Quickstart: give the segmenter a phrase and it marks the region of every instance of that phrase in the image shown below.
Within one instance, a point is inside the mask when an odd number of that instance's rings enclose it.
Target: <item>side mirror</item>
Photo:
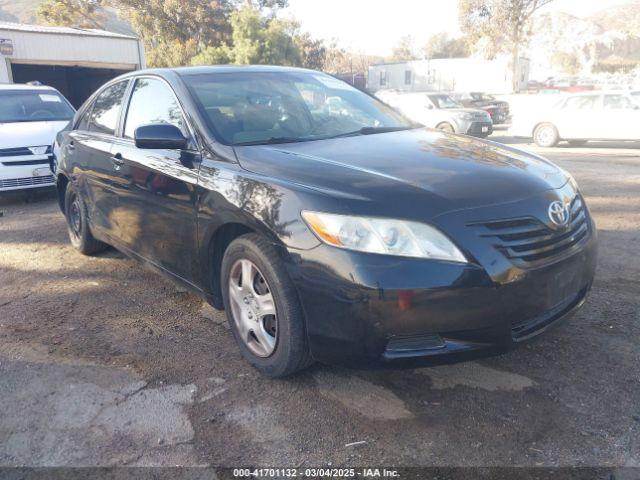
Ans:
[[[187,140],[179,128],[170,124],[151,124],[138,127],[134,132],[135,144],[137,148],[146,149],[162,149],[181,150],[187,148]]]

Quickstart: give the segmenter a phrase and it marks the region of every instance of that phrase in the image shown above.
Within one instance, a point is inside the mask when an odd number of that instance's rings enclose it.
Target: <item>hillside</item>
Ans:
[[[21,23],[37,24],[36,10],[42,0],[0,0],[0,21],[16,22]],[[110,9],[105,9],[107,16],[107,21],[104,29],[114,32],[128,34],[135,33],[129,24],[125,21],[119,18],[114,10]]]
[[[0,0],[0,20],[4,21],[26,23],[35,23],[36,19],[36,11],[37,7],[41,2],[41,0]]]
[[[620,6],[601,11],[590,17],[590,20],[597,24],[606,30],[615,30],[640,37],[640,0],[630,0],[629,2]]]

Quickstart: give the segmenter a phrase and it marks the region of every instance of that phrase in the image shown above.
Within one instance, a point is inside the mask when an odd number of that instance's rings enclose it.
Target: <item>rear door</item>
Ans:
[[[567,139],[585,139],[596,138],[601,122],[600,113],[601,97],[598,93],[593,95],[578,95],[567,98],[561,108],[556,111],[556,117],[554,121],[562,138]]]
[[[128,248],[155,264],[187,280],[194,278],[197,241],[196,232],[196,190],[198,169],[200,162],[199,152],[190,129],[187,124],[180,105],[173,91],[165,81],[157,77],[139,77],[134,82],[120,137],[116,142],[111,154],[122,162],[123,181],[119,186],[120,209],[126,213],[126,221],[119,224],[119,236]],[[136,128],[140,126],[159,123],[172,124],[178,127],[189,140],[190,147],[185,150],[151,149],[140,149],[135,146],[134,135]]]
[[[603,101],[601,116],[602,116],[602,133],[600,138],[607,139],[614,139],[627,140],[640,139],[640,110],[636,104],[627,96],[622,94],[604,94]]]
[[[111,149],[119,123],[122,105],[129,80],[124,80],[109,86],[100,92],[75,129],[71,132],[64,148],[72,166],[72,173],[76,178],[85,197],[92,226],[112,238],[116,238],[117,230],[114,223],[118,207],[118,199],[115,193],[117,186],[121,181],[118,170],[111,157]]]

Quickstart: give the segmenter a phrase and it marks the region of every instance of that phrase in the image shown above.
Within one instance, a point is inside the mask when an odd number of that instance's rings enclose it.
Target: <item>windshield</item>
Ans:
[[[429,97],[436,107],[440,109],[459,108],[463,106],[454,100],[454,99],[447,95],[430,95]]]
[[[496,100],[494,99],[496,98],[491,95],[479,92],[472,92],[471,95],[475,100],[483,101],[487,101]]]
[[[74,116],[74,111],[67,101],[58,93],[52,90],[16,90],[12,91],[0,91],[0,123],[26,122],[49,121],[60,121],[69,120]]]
[[[220,141],[232,145],[306,141],[351,135],[379,133],[385,131],[415,128],[416,125],[382,103],[346,83],[325,74],[310,72],[234,72],[191,75],[183,77],[209,127]]]

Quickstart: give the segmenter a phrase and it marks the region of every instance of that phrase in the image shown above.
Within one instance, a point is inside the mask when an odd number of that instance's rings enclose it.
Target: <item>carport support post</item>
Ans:
[[[0,83],[11,83],[12,81],[11,71],[9,59],[5,58],[4,56],[0,55]]]

